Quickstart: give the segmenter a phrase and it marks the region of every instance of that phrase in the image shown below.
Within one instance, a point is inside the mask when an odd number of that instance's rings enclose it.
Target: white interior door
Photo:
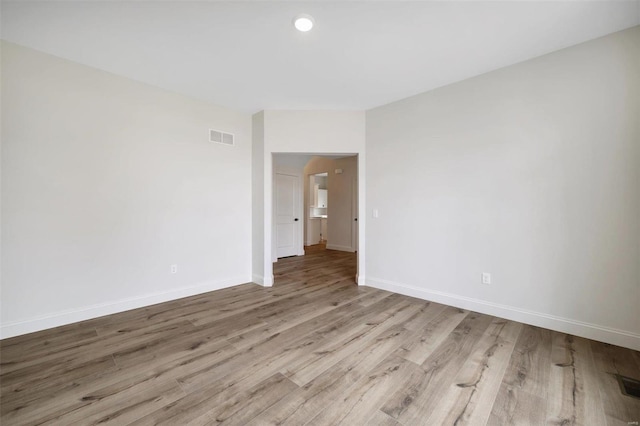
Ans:
[[[298,176],[276,173],[276,183],[275,187],[276,197],[276,249],[278,258],[297,255],[297,243],[299,239],[300,224],[298,208],[299,202]]]

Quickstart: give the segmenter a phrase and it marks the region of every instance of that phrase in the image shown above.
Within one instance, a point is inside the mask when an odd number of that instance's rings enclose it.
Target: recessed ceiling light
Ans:
[[[307,14],[299,14],[294,18],[293,23],[296,29],[302,32],[306,32],[311,30],[314,25],[314,21],[313,17]]]

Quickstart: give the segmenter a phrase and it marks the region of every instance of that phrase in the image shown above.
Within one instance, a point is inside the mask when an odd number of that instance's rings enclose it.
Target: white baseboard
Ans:
[[[225,288],[250,282],[249,278],[244,276],[220,280],[213,280],[204,282],[191,286],[158,293],[149,294],[116,301],[92,305],[80,308],[62,311],[26,320],[3,323],[0,327],[0,339],[12,337],[56,327],[90,319],[152,305]]]
[[[561,317],[548,314],[466,297],[439,291],[425,289],[375,278],[367,278],[365,285],[401,294],[465,309],[520,322],[582,337],[612,344],[640,351],[640,334]]]
[[[327,244],[325,249],[342,251],[351,252],[355,252],[355,251],[352,247],[346,246],[337,245],[331,244]]]
[[[272,287],[274,282],[274,279],[273,274],[270,279],[265,279],[262,275],[254,274],[252,276],[253,279],[252,282],[260,285],[266,287]]]
[[[272,275],[269,277],[264,277],[262,285],[265,287],[272,287],[274,283],[274,276]]]

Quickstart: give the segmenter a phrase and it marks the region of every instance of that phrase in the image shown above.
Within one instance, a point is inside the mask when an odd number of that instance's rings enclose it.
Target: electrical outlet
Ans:
[[[176,274],[177,272],[177,264],[173,264],[172,266],[171,264],[171,274]]]
[[[489,273],[482,273],[482,283],[485,284],[491,284],[491,274]]]

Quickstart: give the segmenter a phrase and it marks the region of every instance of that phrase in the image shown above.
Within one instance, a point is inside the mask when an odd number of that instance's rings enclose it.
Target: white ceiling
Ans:
[[[416,2],[393,1],[195,2],[174,1],[86,2],[2,2],[2,38],[55,55],[224,106],[249,112],[265,109],[367,109],[640,24],[640,1],[573,1]],[[310,33],[298,33],[291,25],[292,18],[302,11],[315,17],[316,27]]]

